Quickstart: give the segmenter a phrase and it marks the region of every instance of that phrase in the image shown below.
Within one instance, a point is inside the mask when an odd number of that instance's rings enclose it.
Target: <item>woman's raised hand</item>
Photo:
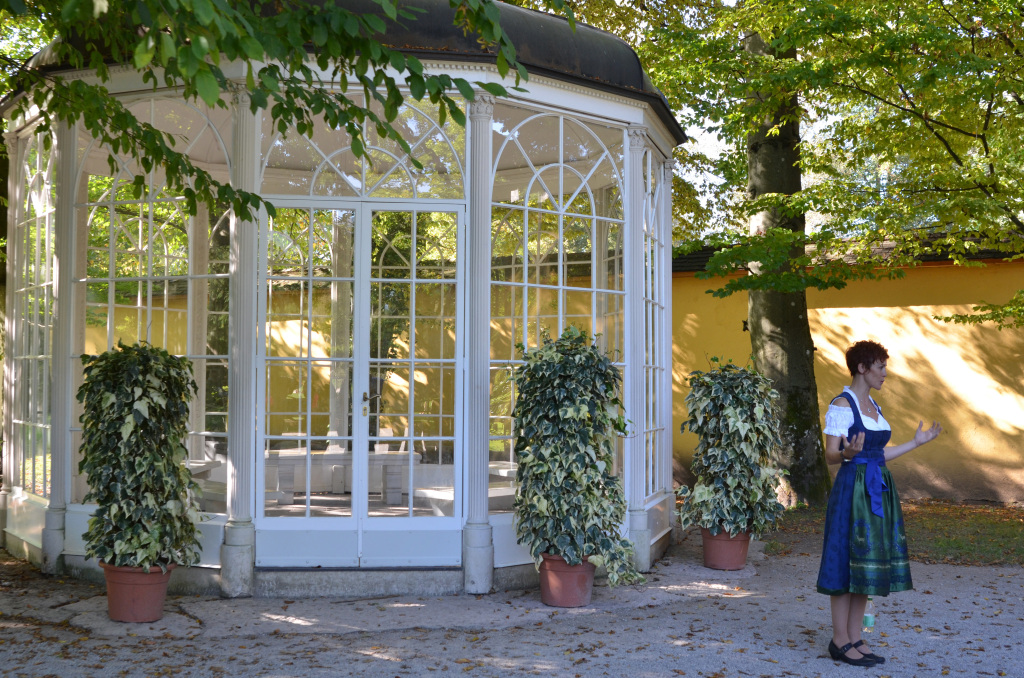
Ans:
[[[916,446],[920,446],[933,440],[941,433],[942,429],[941,425],[934,421],[929,429],[923,429],[923,421],[920,421],[916,433],[915,431],[914,440]]]

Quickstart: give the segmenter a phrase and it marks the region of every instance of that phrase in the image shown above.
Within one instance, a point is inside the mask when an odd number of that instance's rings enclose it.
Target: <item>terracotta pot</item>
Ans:
[[[717,535],[712,535],[706,528],[701,528],[703,551],[704,566],[711,569],[724,570],[738,570],[743,568],[746,562],[750,538],[749,532],[731,536],[724,530]]]
[[[541,600],[545,605],[560,607],[582,607],[590,603],[593,586],[595,567],[586,557],[580,565],[568,565],[561,556],[545,553],[539,569],[541,594]]]
[[[101,561],[100,565],[104,571],[107,586],[108,614],[111,620],[123,622],[152,622],[161,619],[170,576],[175,564],[167,565],[167,572],[162,572],[159,567],[152,567],[148,573],[142,567],[121,567],[109,565]]]

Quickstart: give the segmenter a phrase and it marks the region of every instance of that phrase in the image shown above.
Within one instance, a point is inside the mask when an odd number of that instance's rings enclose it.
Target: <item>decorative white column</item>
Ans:
[[[15,280],[12,274],[14,269],[13,260],[16,207],[22,200],[21,158],[18,148],[17,134],[13,132],[5,132],[4,141],[9,161],[7,255],[6,267],[7,269],[4,323],[5,334],[3,385],[4,402],[3,413],[3,468],[7,471],[4,475],[0,487],[0,547],[6,547],[6,534],[7,514],[11,489],[10,477],[13,469],[12,436],[12,423],[14,367],[9,357],[13,355],[13,289]]]
[[[227,520],[221,554],[221,594],[226,597],[249,597],[253,593],[255,531],[253,521],[256,404],[257,306],[258,219],[244,220],[233,214],[231,224],[229,333],[228,437]],[[236,189],[256,191],[259,156],[260,113],[250,112],[248,95],[239,95],[234,102],[235,119],[231,161],[232,183]]]
[[[66,508],[68,499],[71,457],[70,430],[73,409],[71,401],[73,388],[71,356],[71,335],[74,313],[72,298],[75,248],[74,191],[76,137],[77,127],[61,121],[56,128],[54,151],[56,158],[54,232],[55,282],[53,311],[51,377],[50,494],[42,537],[42,572],[55,574],[61,571],[63,560]]]
[[[469,265],[464,281],[467,286],[465,317],[467,329],[465,416],[467,421],[464,452],[467,456],[467,521],[463,534],[463,563],[465,592],[477,594],[489,593],[493,583],[494,553],[492,528],[489,523],[488,508],[489,421],[490,409],[490,327],[491,229],[490,206],[491,201],[492,131],[494,96],[477,94],[475,101],[469,104],[469,183],[470,191],[467,246]]]
[[[626,216],[624,244],[625,264],[626,322],[624,397],[627,418],[633,421],[635,428],[625,442],[624,478],[628,507],[628,537],[635,547],[634,565],[643,572],[650,569],[650,550],[651,536],[645,504],[645,468],[646,460],[644,435],[645,417],[644,359],[645,354],[644,261],[645,236],[644,231],[645,184],[644,179],[644,154],[647,147],[647,130],[643,127],[629,127],[628,131],[629,147],[626,170],[626,191],[625,200]]]

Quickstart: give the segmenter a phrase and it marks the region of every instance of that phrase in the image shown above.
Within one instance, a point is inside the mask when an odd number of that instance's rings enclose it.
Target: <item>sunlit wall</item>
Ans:
[[[875,396],[893,427],[895,442],[910,440],[919,421],[939,420],[945,431],[938,440],[889,464],[902,496],[1001,501],[1024,500],[1024,341],[1024,330],[999,330],[986,326],[960,326],[939,321],[933,316],[970,311],[971,303],[1007,301],[1024,278],[1024,263],[992,263],[983,269],[931,264],[910,270],[902,281],[856,281],[843,290],[808,291],[809,320],[816,349],[815,370],[822,416],[831,399],[851,380],[844,359],[845,348],[858,339],[872,339],[885,345],[890,355],[884,389]],[[748,307],[745,293],[718,300],[705,292],[712,286],[688,273],[676,273],[673,279],[673,451],[676,481],[692,481],[689,470],[696,438],[679,430],[686,416],[687,374],[696,369],[707,369],[709,357],[715,356],[746,364],[750,355],[749,334],[742,330]]]

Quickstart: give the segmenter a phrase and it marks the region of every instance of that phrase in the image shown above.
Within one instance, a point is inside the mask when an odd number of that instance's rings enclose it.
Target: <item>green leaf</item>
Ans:
[[[475,98],[475,92],[471,84],[463,78],[455,78],[454,83],[463,97],[469,101],[473,101]]]
[[[482,82],[478,81],[476,84],[485,91],[495,96],[501,97],[505,97],[509,95],[507,89],[499,83]]]
[[[212,3],[208,0],[192,0],[192,9],[197,19],[202,25],[207,26],[213,21],[215,14]]]
[[[150,64],[155,55],[156,49],[155,42],[151,36],[147,36],[136,44],[133,58],[136,69],[141,70]]]
[[[220,98],[220,86],[216,77],[205,64],[197,73],[195,79],[196,88],[200,96],[205,103],[210,106],[214,106]]]

